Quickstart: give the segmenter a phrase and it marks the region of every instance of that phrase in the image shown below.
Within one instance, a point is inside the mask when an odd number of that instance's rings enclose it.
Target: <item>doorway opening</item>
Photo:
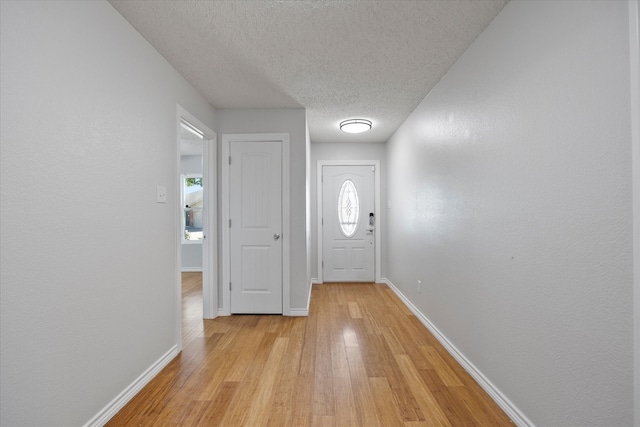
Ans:
[[[176,293],[177,307],[176,332],[177,338],[176,342],[182,344],[182,328],[183,312],[183,274],[200,276],[197,282],[201,283],[202,305],[202,312],[197,313],[200,318],[211,319],[218,315],[217,300],[217,241],[216,220],[217,192],[216,169],[216,134],[182,107],[177,106],[177,148],[178,152],[177,173],[177,186],[179,190],[177,195],[176,232],[177,257],[176,280],[177,286]]]

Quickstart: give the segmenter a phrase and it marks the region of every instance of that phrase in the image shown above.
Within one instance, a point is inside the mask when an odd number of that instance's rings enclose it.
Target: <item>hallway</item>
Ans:
[[[112,419],[108,426],[178,425],[183,426],[368,426],[504,426],[512,424],[505,414],[449,355],[385,284],[335,284],[313,285],[310,317],[295,317],[240,315],[201,321],[201,273],[183,273],[183,353],[174,360]]]

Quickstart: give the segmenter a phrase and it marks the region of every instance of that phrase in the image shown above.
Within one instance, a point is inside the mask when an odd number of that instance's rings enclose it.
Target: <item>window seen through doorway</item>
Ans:
[[[201,243],[203,238],[203,198],[202,175],[182,175],[182,207],[184,232],[183,233],[183,243]]]

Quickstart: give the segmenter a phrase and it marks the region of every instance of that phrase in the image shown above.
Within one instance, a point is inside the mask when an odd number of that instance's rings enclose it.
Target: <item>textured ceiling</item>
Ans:
[[[216,108],[306,108],[312,142],[385,142],[504,6],[507,0],[358,1],[185,1],[111,0],[111,4]],[[338,122],[348,118],[367,118],[375,124],[371,131],[360,135],[345,134],[338,129]]]

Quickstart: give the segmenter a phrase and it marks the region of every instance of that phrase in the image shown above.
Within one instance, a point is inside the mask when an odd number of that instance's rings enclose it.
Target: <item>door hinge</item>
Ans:
[[[375,172],[375,166],[372,166],[372,172]]]
[[[321,262],[322,268],[324,268],[324,261]]]
[[[229,282],[229,289],[231,292],[232,288],[232,282]]]
[[[233,227],[232,226],[232,221],[233,220],[229,219],[229,228]]]
[[[232,163],[232,158],[233,157],[229,156],[228,163],[230,166]]]

